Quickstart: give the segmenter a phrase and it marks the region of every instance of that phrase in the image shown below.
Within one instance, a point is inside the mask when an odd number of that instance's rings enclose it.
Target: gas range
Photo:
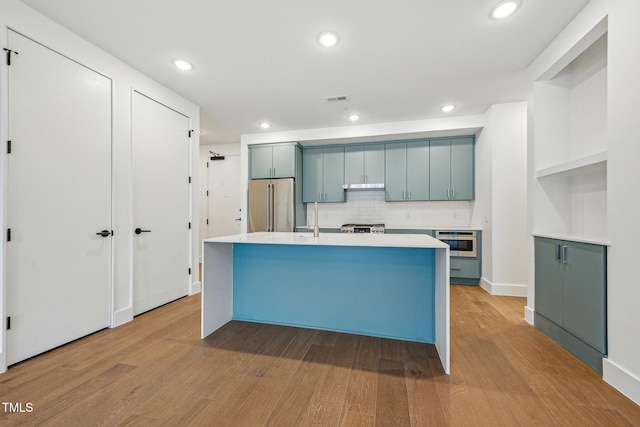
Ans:
[[[345,224],[341,226],[340,233],[368,233],[383,234],[385,231],[385,224]]]

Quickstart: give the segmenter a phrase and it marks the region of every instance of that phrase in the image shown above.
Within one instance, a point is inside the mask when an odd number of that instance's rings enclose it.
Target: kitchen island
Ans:
[[[353,234],[321,234],[316,238],[310,233],[263,233],[235,235],[203,240],[201,335],[204,338],[231,320],[258,322],[327,330],[435,344],[445,372],[449,374],[449,246],[427,235]]]

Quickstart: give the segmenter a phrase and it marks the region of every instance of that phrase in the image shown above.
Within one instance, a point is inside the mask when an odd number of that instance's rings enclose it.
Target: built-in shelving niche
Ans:
[[[603,242],[607,242],[607,42],[606,21],[603,21],[534,84],[535,123],[534,128],[534,162],[535,176],[534,231],[541,234]]]

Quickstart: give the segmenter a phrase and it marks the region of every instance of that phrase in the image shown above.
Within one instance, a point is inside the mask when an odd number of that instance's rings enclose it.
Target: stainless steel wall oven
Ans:
[[[450,256],[471,257],[477,257],[477,239],[475,231],[449,231],[436,231],[435,236],[437,239],[442,241],[450,246]]]

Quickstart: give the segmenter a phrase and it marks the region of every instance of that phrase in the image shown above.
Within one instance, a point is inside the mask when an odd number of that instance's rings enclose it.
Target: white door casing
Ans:
[[[7,156],[8,173],[7,192],[7,227],[11,229],[11,240],[6,243],[7,314],[11,319],[11,327],[7,332],[7,364],[12,364],[106,327],[110,324],[111,300],[111,234],[104,237],[97,234],[102,230],[111,231],[111,108],[112,80],[52,50],[13,31],[8,30],[8,47],[16,52],[8,69],[8,133],[12,151]]]
[[[189,294],[190,281],[190,191],[189,174],[190,157],[189,118],[170,108],[138,92],[132,91],[132,150],[133,184],[133,219],[134,229],[130,231],[133,237],[133,304],[134,316]],[[134,230],[138,228],[142,230],[138,235]]]

